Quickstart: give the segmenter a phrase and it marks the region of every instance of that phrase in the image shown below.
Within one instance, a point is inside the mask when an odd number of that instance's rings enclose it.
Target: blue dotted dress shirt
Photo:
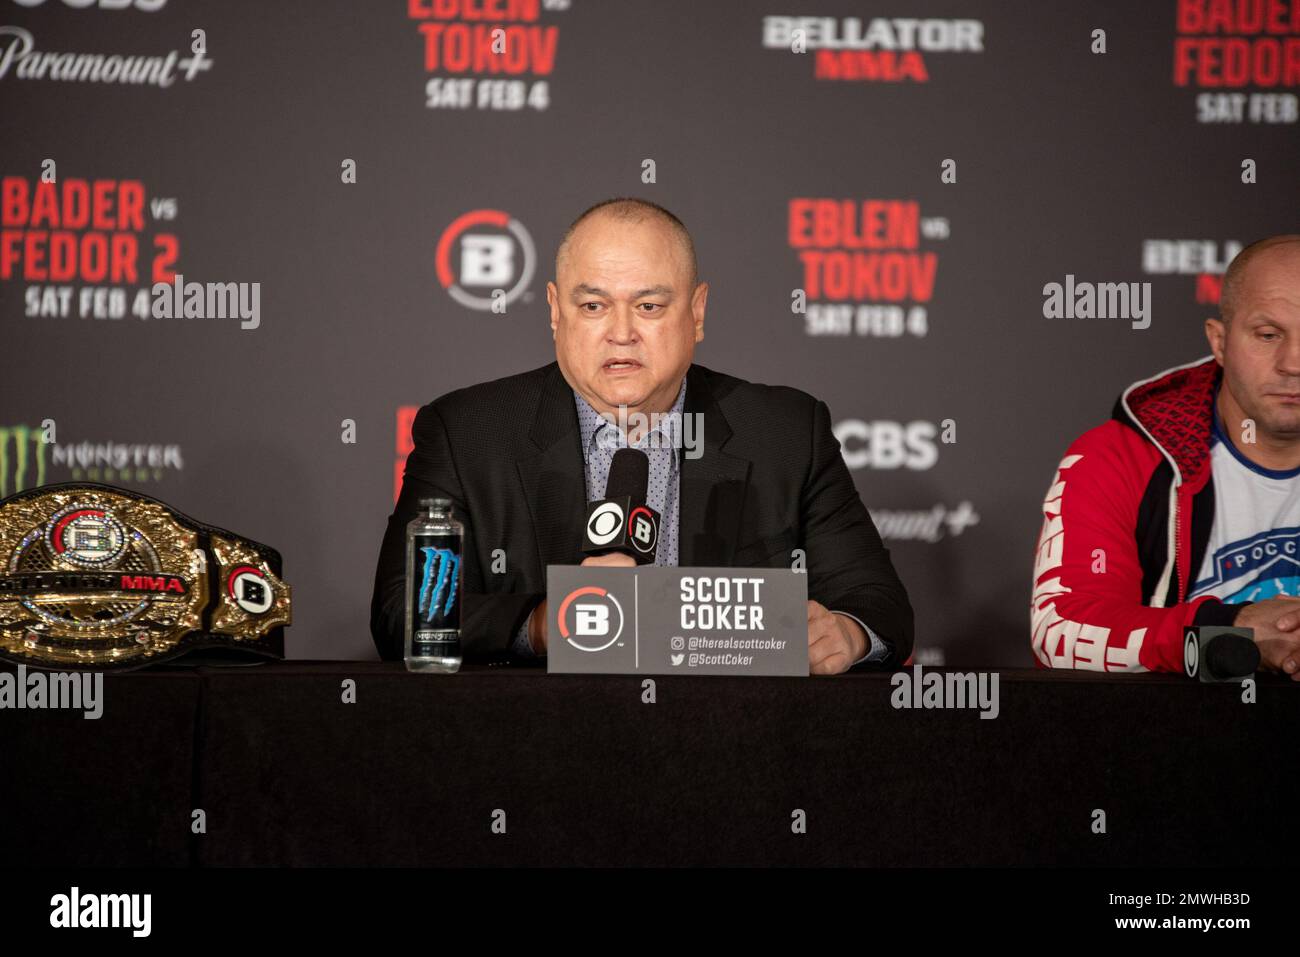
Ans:
[[[686,389],[685,376],[670,412],[651,419],[652,426],[630,447],[643,449],[649,460],[648,506],[661,515],[661,528],[656,550],[655,565],[674,566],[678,565],[681,425]],[[585,484],[588,502],[603,498],[614,453],[629,444],[617,425],[602,416],[575,390],[574,395],[580,427],[580,434],[585,463]],[[846,615],[861,624],[870,638],[871,649],[860,661],[875,661],[885,657],[888,649],[872,630],[854,616]],[[514,638],[512,652],[522,656],[533,656],[534,652],[528,640],[526,619]]]

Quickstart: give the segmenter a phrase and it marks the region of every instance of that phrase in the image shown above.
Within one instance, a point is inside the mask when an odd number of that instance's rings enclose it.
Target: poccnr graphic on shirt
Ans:
[[[1193,579],[1190,598],[1210,595],[1229,604],[1260,601],[1281,595],[1300,596],[1300,470],[1282,471],[1266,469],[1247,458],[1226,434],[1216,414],[1212,441],[1211,460],[1215,504],[1214,517],[1202,564]]]
[[[1226,603],[1258,602],[1281,595],[1300,596],[1300,526],[1275,529],[1216,549],[1211,558],[1213,574],[1193,585],[1193,597],[1211,593]]]

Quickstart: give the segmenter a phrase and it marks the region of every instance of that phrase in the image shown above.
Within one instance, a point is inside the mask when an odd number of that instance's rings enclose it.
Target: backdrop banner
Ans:
[[[844,456],[916,607],[918,663],[1030,666],[1029,594],[1043,495],[1069,442],[1104,419],[1129,383],[1207,354],[1203,321],[1215,314],[1222,270],[1245,242],[1296,229],[1300,143],[1300,4],[1294,2],[949,0],[718,2],[682,0],[0,0],[0,320],[1,324],[0,496],[50,483],[97,481],[138,491],[279,548],[296,599],[289,658],[375,658],[367,622],[375,562],[419,406],[450,390],[536,367],[554,358],[546,293],[561,233],[584,208],[614,195],[642,196],[672,209],[692,231],[710,297],[699,363],[754,381],[799,387],[827,401]]]

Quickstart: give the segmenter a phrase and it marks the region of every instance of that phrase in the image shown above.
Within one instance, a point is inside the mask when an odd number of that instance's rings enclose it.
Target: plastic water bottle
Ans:
[[[461,566],[464,526],[453,517],[451,500],[443,498],[420,499],[421,513],[407,525],[405,628],[405,662],[408,672],[454,673],[460,668],[462,657],[460,634],[463,576]]]

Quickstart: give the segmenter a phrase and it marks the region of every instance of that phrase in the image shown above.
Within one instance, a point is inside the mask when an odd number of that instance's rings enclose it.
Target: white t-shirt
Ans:
[[[1278,471],[1263,468],[1247,459],[1224,433],[1216,408],[1211,454],[1215,499],[1214,520],[1204,559],[1190,591],[1189,599],[1209,594],[1227,603],[1261,601],[1279,595],[1300,596],[1300,470]]]

